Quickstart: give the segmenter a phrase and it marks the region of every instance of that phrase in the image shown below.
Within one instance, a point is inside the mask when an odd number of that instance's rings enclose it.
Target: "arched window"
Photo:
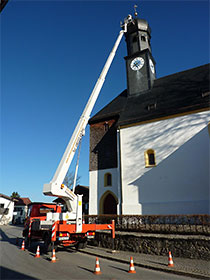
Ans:
[[[141,35],[141,41],[146,41],[146,37],[143,35]]]
[[[110,186],[112,186],[112,175],[110,173],[106,173],[104,176],[104,185],[105,187]]]
[[[156,152],[152,149],[148,149],[150,150],[145,151],[145,167],[151,167],[156,166],[155,153]]]

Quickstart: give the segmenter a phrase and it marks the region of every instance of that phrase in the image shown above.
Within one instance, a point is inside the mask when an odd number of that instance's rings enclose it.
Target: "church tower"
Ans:
[[[155,68],[155,62],[153,56],[152,58],[150,39],[151,41],[151,28],[146,20],[137,18],[133,18],[130,14],[127,18],[129,22],[127,28],[127,32],[125,33],[127,48],[128,57],[125,57],[126,63],[127,79],[127,83],[128,95],[131,96],[142,93],[151,89],[153,85],[154,81],[156,77]]]

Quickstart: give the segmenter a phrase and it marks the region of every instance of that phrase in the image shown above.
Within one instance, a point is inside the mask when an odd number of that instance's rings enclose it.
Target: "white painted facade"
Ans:
[[[6,197],[0,196],[0,225],[4,225],[11,224],[12,222],[14,206],[14,202]],[[6,210],[7,209],[9,210]],[[4,213],[6,214],[3,214]]]
[[[101,197],[103,200],[103,195],[104,195],[109,192],[113,194],[117,197],[121,196],[120,195],[118,189],[118,173],[116,168],[112,168],[114,169],[107,169],[96,171],[91,171],[89,174],[90,186],[89,195],[90,199],[89,200],[89,214],[92,215],[96,215],[100,213],[100,203]],[[106,173],[110,173],[112,176],[112,185],[110,186],[104,186],[104,177]]]
[[[208,123],[210,119],[209,111],[149,123],[141,125],[120,129],[121,162],[122,178],[122,195],[123,199],[122,210],[123,214],[205,214],[209,213],[209,146],[210,142],[208,130]],[[144,152],[149,149],[154,149],[156,158],[156,167],[145,168],[145,163]]]
[[[107,191],[111,191],[117,197],[118,209],[117,214],[208,214],[210,208],[209,157],[210,139],[208,131],[208,124],[210,120],[210,112],[207,111],[199,113],[191,114],[143,124],[135,125],[120,129],[118,133],[118,168],[93,171],[90,172],[90,195],[89,214],[100,214],[100,201]],[[155,150],[156,166],[149,168],[145,167],[145,152],[149,149]],[[112,174],[112,187],[104,187],[104,175],[108,172]]]

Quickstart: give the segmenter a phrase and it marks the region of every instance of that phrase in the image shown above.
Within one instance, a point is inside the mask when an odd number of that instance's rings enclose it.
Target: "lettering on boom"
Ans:
[[[81,126],[80,125],[80,130],[78,134],[78,137],[76,137],[76,142],[74,142],[72,150],[70,151],[66,160],[66,164],[67,163],[69,159],[72,152],[75,152],[81,139],[83,135],[84,127],[84,125],[86,121],[85,117]]]
[[[75,152],[83,135],[82,130],[79,135],[76,143],[74,147],[73,152]]]
[[[67,188],[66,187],[65,191],[67,194],[72,196],[75,197],[75,195],[72,191]]]

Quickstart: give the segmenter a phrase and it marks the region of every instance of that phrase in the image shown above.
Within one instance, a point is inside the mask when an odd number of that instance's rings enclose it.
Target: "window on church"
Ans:
[[[104,185],[105,187],[113,185],[112,184],[112,175],[110,173],[106,173],[104,176]]]
[[[104,130],[105,132],[109,130],[109,126],[108,122],[105,122],[104,125]]]
[[[151,167],[156,166],[155,153],[156,152],[152,149],[150,149],[146,151],[145,154],[145,167]]]
[[[141,36],[141,41],[146,41],[146,37],[142,35]]]

